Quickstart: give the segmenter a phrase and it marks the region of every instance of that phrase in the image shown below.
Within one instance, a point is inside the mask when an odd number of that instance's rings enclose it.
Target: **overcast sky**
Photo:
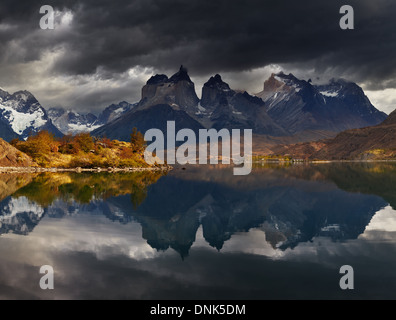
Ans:
[[[181,64],[187,67],[200,98],[202,85],[211,76],[218,73],[235,89],[242,89],[254,94],[262,89],[263,83],[272,73],[282,70],[287,73],[291,72],[302,79],[312,79],[314,83],[340,77],[356,82],[362,86],[375,106],[388,113],[396,108],[396,1],[392,0],[279,0],[275,1],[257,0],[126,0],[113,1],[97,0],[78,1],[74,0],[53,1],[48,0],[0,0],[0,87],[7,91],[30,90],[45,108],[61,106],[79,111],[89,111],[98,112],[110,104],[125,100],[132,103],[139,100],[142,86],[154,73],[164,73],[170,76],[178,70]],[[39,26],[41,6],[46,4],[54,7],[56,14],[54,30],[42,30]],[[350,4],[355,10],[355,30],[341,30],[339,23],[341,17],[340,6]]]

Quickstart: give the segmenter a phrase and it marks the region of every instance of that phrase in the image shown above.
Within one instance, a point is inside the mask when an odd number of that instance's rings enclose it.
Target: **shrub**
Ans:
[[[49,158],[50,154],[58,151],[58,147],[59,143],[55,140],[54,136],[47,131],[41,131],[36,134],[28,137],[27,141],[14,141],[16,147],[21,151],[29,155],[35,161],[41,166],[45,166],[49,165]]]
[[[74,155],[78,154],[81,150],[79,144],[74,141],[74,137],[73,136],[69,134],[70,135],[66,135],[60,139],[59,152],[63,154],[70,154]]]
[[[74,142],[78,145],[80,149],[87,153],[95,149],[95,145],[93,139],[90,134],[91,133],[80,133],[74,137]]]

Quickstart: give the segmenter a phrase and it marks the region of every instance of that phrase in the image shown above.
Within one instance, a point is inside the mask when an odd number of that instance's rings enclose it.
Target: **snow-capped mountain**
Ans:
[[[263,102],[260,98],[252,96],[245,92],[237,92],[230,89],[229,85],[222,81],[219,75],[212,77],[203,88],[202,100],[200,101],[195,92],[195,86],[188,74],[187,69],[181,66],[178,72],[169,78],[165,75],[156,75],[150,78],[142,90],[142,97],[137,107],[126,113],[123,117],[111,122],[91,133],[96,136],[105,136],[112,139],[129,140],[132,127],[136,127],[140,132],[145,132],[149,129],[155,128],[165,131],[167,121],[176,121],[176,131],[185,128],[189,128],[197,132],[202,128],[253,129],[255,133],[279,135],[287,135],[287,131],[283,129],[268,116]]]
[[[106,136],[113,139],[124,140],[129,140],[131,128],[135,127],[142,132],[152,128],[166,130],[166,121],[172,120],[176,122],[177,128],[189,128],[196,131],[201,128],[230,129],[252,129],[255,134],[275,136],[298,136],[314,139],[325,136],[332,136],[339,132],[349,129],[375,125],[384,121],[387,115],[374,107],[359,86],[354,83],[343,80],[334,80],[323,86],[315,86],[309,81],[300,80],[291,74],[287,75],[283,73],[273,74],[264,84],[264,90],[254,96],[242,91],[233,90],[218,74],[212,77],[203,86],[201,100],[197,97],[194,84],[189,77],[187,69],[181,66],[180,70],[169,78],[165,75],[153,75],[142,89],[142,98],[136,107],[124,114],[122,118],[111,120],[105,125],[91,132],[95,136]]]
[[[0,136],[4,139],[8,141],[14,138],[19,138],[26,139],[31,134],[33,134],[41,130],[46,130],[52,133],[56,136],[61,136],[62,134],[52,123],[45,110],[31,93],[27,91],[19,91],[13,94],[12,94],[0,89]]]
[[[122,116],[127,112],[131,110],[137,106],[137,103],[131,104],[125,101],[123,101],[117,104],[113,104],[109,106],[100,113],[97,118],[99,123],[102,125],[106,124]]]
[[[97,117],[92,114],[80,114],[74,111],[67,111],[63,109],[59,108],[52,108],[48,110],[48,114],[50,118],[54,124],[62,133],[66,134],[71,133],[73,134],[93,130],[100,126],[96,125],[97,121]]]
[[[202,92],[202,99],[198,107],[199,109],[195,115],[200,122],[206,127],[212,127],[219,130],[223,128],[232,129],[252,129],[255,134],[268,134],[276,136],[283,135],[287,135],[287,131],[282,128],[270,118],[266,110],[263,100],[257,97],[249,95],[247,92],[238,92],[231,89],[228,84],[223,81],[220,75],[218,74],[208,80],[204,85]]]
[[[272,74],[270,78],[264,83],[264,90],[256,95],[263,99],[268,113],[272,119],[292,134],[309,130],[325,130],[333,132],[338,132],[350,129],[376,125],[385,120],[388,115],[376,109],[365,95],[363,91],[357,84],[343,80],[332,80],[329,84],[317,86],[311,84],[311,82],[298,79],[292,74],[287,75],[281,72],[277,74]]]
[[[64,134],[77,134],[83,132],[90,132],[120,117],[128,111],[137,106],[124,101],[117,104],[112,104],[104,110],[97,116],[91,113],[83,114],[78,113],[72,110],[66,110],[59,108],[52,108],[48,110],[49,117],[57,128]]]

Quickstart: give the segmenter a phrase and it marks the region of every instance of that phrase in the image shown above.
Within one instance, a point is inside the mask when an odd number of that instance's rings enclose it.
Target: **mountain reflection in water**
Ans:
[[[202,236],[209,245],[220,251],[234,233],[247,232],[254,227],[264,231],[266,241],[274,248],[281,250],[293,248],[302,242],[312,241],[313,237],[326,236],[335,241],[355,239],[363,233],[375,213],[389,204],[395,207],[396,165],[387,163],[335,163],[329,164],[284,166],[270,165],[255,168],[251,175],[243,177],[233,176],[232,168],[191,166],[186,171],[176,169],[166,176],[156,172],[79,174],[75,173],[46,173],[38,175],[1,175],[0,230],[2,234],[11,232],[27,236],[44,217],[59,218],[77,214],[81,211],[105,215],[108,219],[125,224],[134,221],[142,226],[142,236],[152,248],[159,250],[175,249],[184,259],[195,241],[198,229],[202,226]]]
[[[396,265],[396,163],[327,163],[304,165],[257,165],[249,176],[234,176],[232,168],[223,166],[189,166],[184,170],[176,168],[167,174],[151,172],[129,173],[91,173],[0,174],[0,299],[218,299],[254,299],[395,298],[396,278],[394,272]],[[341,291],[339,287],[341,265],[354,266],[356,289],[352,292]],[[39,267],[48,264],[55,269],[55,290],[41,290],[39,286]]]

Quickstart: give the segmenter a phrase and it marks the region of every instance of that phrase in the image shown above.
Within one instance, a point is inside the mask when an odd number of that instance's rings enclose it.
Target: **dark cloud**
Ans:
[[[157,72],[171,72],[177,70],[180,64],[187,65],[192,76],[207,77],[215,73],[234,73],[262,67],[271,64],[285,65],[292,69],[309,70],[315,74],[347,78],[365,84],[368,89],[396,88],[396,23],[394,17],[396,10],[396,2],[387,0],[351,0],[347,2],[355,9],[355,30],[342,31],[339,26],[340,15],[339,8],[346,3],[340,0],[327,1],[307,0],[301,1],[281,0],[277,1],[253,0],[240,1],[212,0],[140,0],[132,1],[76,0],[50,1],[46,3],[63,12],[70,10],[74,15],[70,28],[59,31],[40,30],[38,26],[41,1],[6,1],[0,3],[0,48],[0,62],[7,63],[27,62],[42,59],[44,53],[61,47],[65,53],[57,57],[51,68],[52,74],[65,75],[93,75],[110,77],[124,72],[136,66],[153,68]]]
[[[372,79],[391,78],[395,70],[395,30],[393,15],[396,11],[396,4],[388,1],[376,1],[375,5],[370,1],[349,1],[355,10],[356,22],[356,29],[352,31],[342,31],[339,27],[339,10],[344,1],[279,1],[275,4],[271,1],[253,0],[243,1],[214,1],[210,0],[180,1],[176,0],[158,1],[122,1],[117,3],[106,1],[86,1],[82,4],[77,4],[72,8],[75,12],[75,31],[66,44],[72,53],[59,61],[57,68],[64,72],[87,73],[94,72],[98,64],[117,72],[134,65],[153,66],[158,69],[173,69],[183,62],[187,62],[192,73],[203,74],[224,71],[237,71],[260,67],[273,63],[295,63],[311,61],[318,70],[324,70],[329,67],[347,69]]]

